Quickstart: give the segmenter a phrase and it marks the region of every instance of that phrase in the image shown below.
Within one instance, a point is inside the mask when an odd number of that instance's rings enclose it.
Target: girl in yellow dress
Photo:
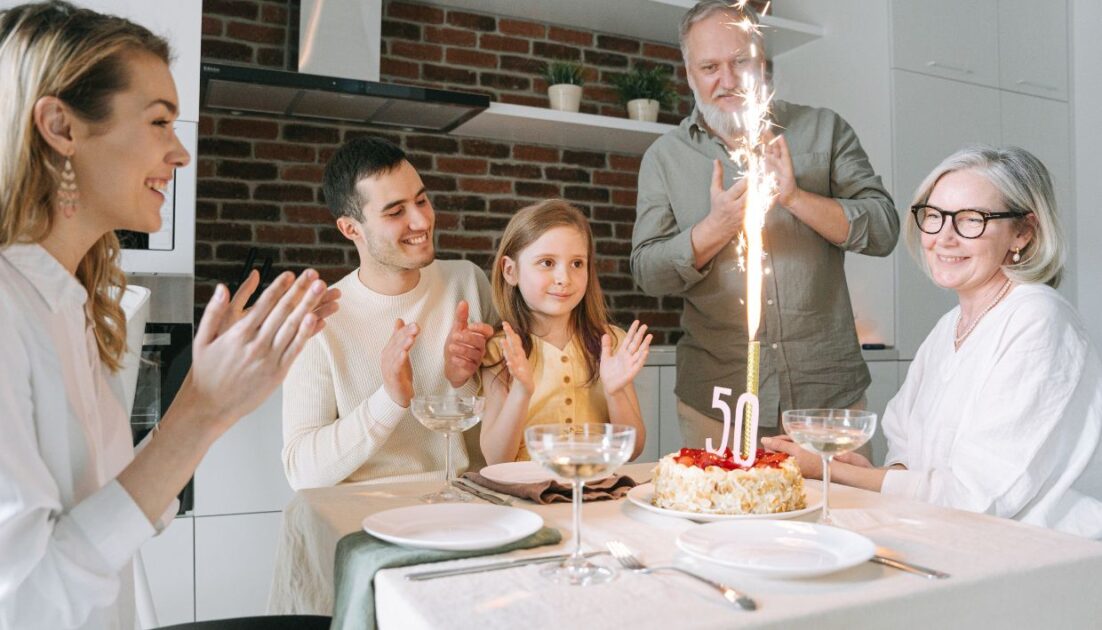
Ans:
[[[529,460],[522,436],[528,426],[554,423],[571,424],[611,422],[635,427],[637,437],[633,458],[644,449],[645,430],[632,381],[645,362],[652,336],[635,320],[627,332],[610,324],[595,268],[595,248],[590,226],[581,212],[563,200],[553,199],[519,210],[505,229],[492,272],[493,302],[502,320],[502,329],[488,343],[482,376],[487,400],[480,440],[487,463]]]

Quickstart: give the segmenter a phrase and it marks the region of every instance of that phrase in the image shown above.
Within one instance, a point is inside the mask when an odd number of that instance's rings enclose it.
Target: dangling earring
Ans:
[[[1016,247],[1013,254],[1012,259],[1013,263],[1018,264],[1021,260],[1021,253],[1020,255],[1021,248]]]
[[[61,179],[57,193],[59,206],[66,218],[71,218],[75,215],[79,198],[79,192],[76,181],[76,175],[69,158],[70,157],[66,157],[61,175]]]

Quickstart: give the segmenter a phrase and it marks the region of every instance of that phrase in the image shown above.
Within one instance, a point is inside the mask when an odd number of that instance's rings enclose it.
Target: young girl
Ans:
[[[610,325],[594,265],[595,248],[589,224],[581,212],[563,200],[549,200],[520,210],[506,227],[492,270],[493,302],[503,321],[502,328],[489,342],[482,372],[487,400],[480,440],[488,464],[529,459],[523,438],[525,427],[553,423],[573,424],[610,422],[635,427],[637,436],[633,458],[644,449],[645,430],[632,381],[645,362],[652,337],[636,320],[627,332]]]

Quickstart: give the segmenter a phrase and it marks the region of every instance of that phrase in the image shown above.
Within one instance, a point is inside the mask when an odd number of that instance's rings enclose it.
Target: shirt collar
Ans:
[[[0,249],[0,253],[27,281],[40,295],[52,312],[56,313],[66,307],[83,306],[87,301],[88,295],[86,290],[73,275],[68,272],[56,259],[39,244],[13,244]]]
[[[691,140],[698,142],[702,139],[711,139],[721,144],[724,142],[719,137],[712,133],[705,123],[702,114],[694,104],[694,108],[688,117],[684,119],[683,124],[686,127]],[[771,106],[769,114],[772,121],[779,125],[779,119],[787,108],[787,103],[780,100],[774,99]]]

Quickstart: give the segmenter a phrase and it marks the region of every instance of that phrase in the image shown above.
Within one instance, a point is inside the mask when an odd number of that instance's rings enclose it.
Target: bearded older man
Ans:
[[[692,114],[648,148],[641,165],[631,261],[634,279],[648,295],[683,297],[682,336],[678,343],[676,392],[683,439],[687,446],[701,447],[708,436],[718,445],[723,429],[719,410],[713,407],[714,386],[740,389],[745,382],[747,329],[745,275],[737,270],[737,236],[742,228],[747,193],[740,166],[730,157],[742,134],[734,115],[743,108],[742,87],[766,77],[761,34],[734,26],[745,18],[757,23],[757,16],[720,0],[703,0],[687,12],[680,25],[681,48],[696,106]],[[872,167],[852,128],[833,111],[777,101],[772,102],[772,117],[779,134],[767,148],[766,163],[779,182],[776,202],[765,218],[762,316],[757,338],[761,343],[760,386],[760,435],[776,434],[780,410],[803,407],[860,407],[871,378],[860,352],[844,271],[845,252],[887,257],[897,242],[900,224],[891,199]]]

